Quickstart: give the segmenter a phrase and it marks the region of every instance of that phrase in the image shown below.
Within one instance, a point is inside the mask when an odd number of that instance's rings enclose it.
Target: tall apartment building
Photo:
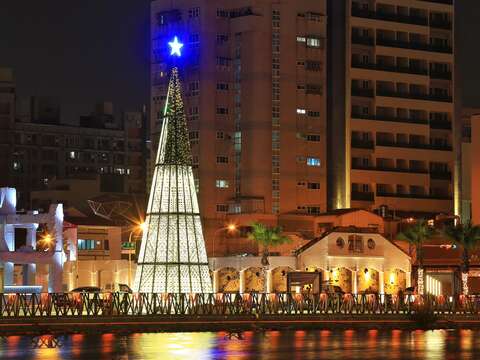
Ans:
[[[158,0],[151,3],[152,55],[151,78],[151,122],[152,150],[156,152],[166,96],[169,63],[167,44],[176,35],[184,44],[181,77],[183,81],[189,130],[204,227],[208,245],[227,219],[233,218],[244,224],[259,218],[275,222],[278,214],[317,214],[326,210],[326,42],[326,5],[325,1],[291,0],[280,1],[268,0],[180,0],[176,1]]]
[[[15,87],[12,71],[7,69],[0,69],[0,148],[2,152],[0,159],[0,186],[9,186],[17,188],[18,208],[30,208],[30,192],[37,190],[46,189],[48,182],[54,179],[80,179],[100,177],[101,185],[105,192],[114,192],[138,194],[145,193],[145,138],[144,115],[140,112],[125,112],[119,122],[115,121],[111,104],[102,104],[91,115],[82,117],[77,125],[64,124],[60,117],[60,106],[52,98],[29,98],[24,101],[16,98]]]
[[[329,204],[332,208],[355,207],[376,209],[383,205],[395,210],[397,214],[410,212],[427,213],[450,213],[458,210],[458,199],[453,200],[458,185],[455,153],[456,133],[454,118],[454,36],[453,31],[454,9],[451,0],[406,1],[394,0],[334,0],[329,2],[329,155]]]

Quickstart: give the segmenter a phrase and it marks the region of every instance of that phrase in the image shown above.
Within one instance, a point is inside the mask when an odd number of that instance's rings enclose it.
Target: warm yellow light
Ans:
[[[370,273],[368,269],[366,268],[364,272],[366,282],[367,281],[371,280],[370,279]]]
[[[392,271],[390,274],[389,280],[391,285],[393,285],[395,282],[395,275]]]
[[[138,225],[140,230],[143,231],[147,230],[146,229],[146,224],[147,223],[143,222]]]
[[[237,228],[235,224],[232,223],[227,226],[228,231],[232,232],[236,230]]]
[[[50,234],[46,234],[42,239],[43,242],[47,244],[50,244],[51,243],[53,239],[51,235]]]

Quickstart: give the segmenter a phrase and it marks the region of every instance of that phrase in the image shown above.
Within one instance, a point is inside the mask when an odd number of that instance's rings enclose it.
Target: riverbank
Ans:
[[[212,332],[223,331],[232,332],[253,330],[254,331],[279,330],[302,330],[367,329],[399,329],[404,330],[427,329],[446,329],[463,328],[480,329],[480,317],[468,315],[438,315],[436,319],[428,322],[420,322],[407,315],[389,315],[385,314],[373,315],[336,315],[315,316],[311,315],[285,316],[237,316],[233,317],[223,316],[198,316],[194,317],[168,316],[92,317],[70,317],[66,318],[52,317],[46,317],[35,319],[20,318],[16,319],[0,319],[0,335],[34,335],[50,333],[68,334],[115,333],[162,332]]]

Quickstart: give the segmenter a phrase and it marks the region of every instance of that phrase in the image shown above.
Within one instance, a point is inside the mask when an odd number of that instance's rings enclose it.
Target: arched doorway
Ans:
[[[244,272],[244,281],[245,287],[244,292],[264,292],[266,283],[263,268],[259,267],[249,267]]]
[[[218,278],[218,292],[239,292],[240,288],[240,278],[239,273],[236,269],[231,267],[226,267],[228,268],[223,268],[219,269],[217,274]]]
[[[275,293],[280,292],[286,292],[287,290],[287,276],[289,272],[293,271],[294,270],[290,267],[286,266],[279,266],[281,267],[274,268],[271,272],[271,292]]]

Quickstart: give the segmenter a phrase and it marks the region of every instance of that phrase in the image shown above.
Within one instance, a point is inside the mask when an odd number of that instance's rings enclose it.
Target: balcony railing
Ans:
[[[361,201],[367,201],[371,202],[374,201],[374,193],[372,192],[364,192],[352,191],[351,196],[352,200]]]
[[[383,71],[391,72],[404,73],[419,75],[428,75],[427,69],[416,68],[414,67],[409,67],[391,66],[383,64],[376,64],[370,63],[366,64],[358,61],[352,61],[352,67],[372,70]]]
[[[405,148],[422,149],[433,150],[448,151],[452,151],[452,146],[443,144],[433,144],[411,143],[397,142],[393,141],[384,139],[377,139],[376,144],[377,146],[396,147]]]
[[[362,88],[352,87],[351,91],[351,95],[353,96],[366,97],[373,97],[374,95],[374,93],[373,89],[366,89]]]
[[[430,74],[430,78],[437,79],[451,80],[452,78],[452,73],[447,71],[435,71],[431,70],[429,76]]]
[[[453,49],[449,46],[442,46],[425,43],[413,42],[407,42],[398,40],[381,38],[377,38],[376,42],[378,46],[396,47],[414,50],[418,50],[434,52],[448,53],[451,54]]]
[[[452,30],[452,22],[448,20],[440,19],[435,19],[431,18],[429,23],[430,27],[444,29],[448,30]]]
[[[379,20],[404,23],[418,25],[428,26],[428,19],[424,17],[419,17],[397,14],[388,13],[377,11],[372,11],[361,9],[353,5],[352,6],[352,16]]]
[[[376,95],[378,96],[393,97],[410,99],[430,101],[447,102],[452,102],[452,97],[450,96],[430,94],[424,94],[408,92],[403,92],[395,91],[384,89],[377,89]]]
[[[419,0],[422,1],[436,3],[451,5],[453,5],[453,0]]]
[[[368,170],[373,171],[392,172],[403,173],[424,174],[429,174],[428,170],[424,169],[407,169],[396,167],[378,166],[367,166],[359,164],[352,164],[352,169],[357,170]]]
[[[399,193],[387,192],[383,192],[377,191],[376,196],[381,197],[389,197],[402,198],[417,199],[421,199],[442,200],[452,200],[452,197],[448,195],[443,195],[421,194],[407,194]]]
[[[430,127],[431,129],[450,130],[452,129],[452,124],[450,121],[446,121],[442,120],[442,121],[435,120],[431,120],[430,123]]]
[[[367,140],[351,138],[351,145],[353,148],[372,149],[374,148],[374,142],[371,140]]]
[[[451,172],[447,171],[430,171],[430,177],[431,179],[444,180],[451,180],[452,176]]]
[[[426,119],[404,118],[391,116],[381,115],[359,114],[361,113],[352,112],[351,116],[352,118],[361,119],[380,121],[393,122],[406,123],[421,124],[425,125],[429,123],[430,122]]]
[[[363,36],[356,35],[352,35],[352,43],[355,44],[365,45],[369,46],[373,46],[374,45],[374,41],[373,37]]]

